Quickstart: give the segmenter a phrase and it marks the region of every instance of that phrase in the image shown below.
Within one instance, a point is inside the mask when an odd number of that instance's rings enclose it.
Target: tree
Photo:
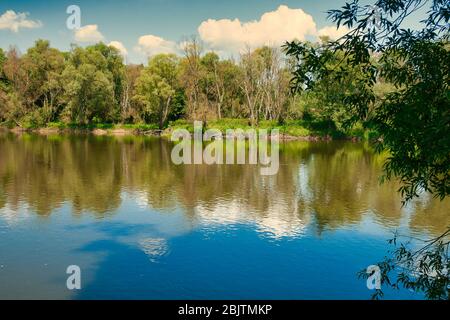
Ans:
[[[265,46],[252,51],[248,48],[241,56],[240,66],[241,70],[241,79],[240,83],[241,89],[245,98],[245,102],[252,125],[258,125],[260,119],[269,120],[277,120],[281,123],[286,113],[289,100],[289,71],[284,65],[282,54],[279,49]]]
[[[109,91],[109,85],[112,88],[111,95],[106,102],[109,105],[103,109],[104,102],[98,108],[94,108],[95,112],[102,110],[99,114],[92,116],[91,111],[89,116],[82,116],[79,111],[87,106],[90,102],[86,101],[86,97],[78,99],[78,103],[72,100],[70,113],[80,119],[84,118],[84,121],[92,121],[94,116],[96,121],[106,121],[110,122],[119,120],[120,114],[120,107],[123,96],[125,73],[125,68],[123,64],[122,57],[117,49],[101,43],[84,48],[74,47],[71,51],[66,68],[66,75],[76,72],[72,69],[79,70],[83,73],[88,69],[95,70],[93,75],[87,78],[77,77],[78,81],[90,81],[95,79],[100,80],[97,87],[91,89],[99,90],[102,86],[104,90]],[[84,103],[84,106],[79,105],[80,102]],[[90,95],[86,90],[84,94]],[[74,98],[73,93],[69,94]],[[71,79],[66,79],[66,81],[71,81]],[[76,111],[77,107],[81,109]],[[77,85],[81,88],[83,86]]]
[[[194,37],[185,43],[183,48],[184,52],[184,57],[181,63],[181,70],[180,79],[184,89],[186,97],[187,109],[185,114],[192,119],[199,119],[205,122],[210,117],[209,102],[207,96],[204,91],[204,85],[202,89],[202,81],[204,84],[205,74],[206,72],[204,67],[201,63],[201,57],[203,49],[199,40]]]
[[[254,51],[255,55],[260,57],[260,63],[262,63],[261,81],[263,94],[262,100],[260,108],[260,112],[265,120],[278,120],[280,123],[285,113],[289,95],[289,72],[284,66],[283,58],[279,48],[269,47],[265,46]]]
[[[126,66],[124,84],[122,101],[121,106],[121,116],[120,114],[121,121],[126,123],[135,121],[139,120],[139,112],[138,107],[136,101],[132,99],[136,93],[136,83],[141,73],[144,68],[142,64],[136,65],[131,64]]]
[[[234,96],[238,95],[238,79],[240,71],[239,69],[232,60],[220,60],[220,58],[215,52],[207,52],[201,59],[201,64],[204,68],[202,83],[203,83],[202,89],[204,93],[214,106],[215,112],[218,119],[221,119],[225,114],[230,114],[230,110],[225,109],[232,107]]]
[[[2,81],[3,91],[3,100],[9,100],[4,103],[9,105],[8,109],[3,113],[4,120],[14,121],[18,126],[39,126],[55,119],[61,109],[60,100],[63,90],[63,86],[60,81],[61,74],[64,68],[65,59],[63,54],[58,50],[50,47],[49,42],[44,40],[38,40],[33,47],[29,48],[25,54],[20,56],[17,50],[13,48],[8,52],[8,57],[3,63]]]
[[[378,150],[387,150],[391,155],[385,165],[386,178],[398,177],[403,184],[400,190],[406,202],[422,192],[429,192],[442,199],[450,194],[450,141],[448,134],[450,127],[450,107],[449,81],[450,69],[449,30],[450,8],[447,0],[377,0],[373,6],[365,6],[354,0],[340,9],[329,11],[329,16],[338,26],[345,25],[352,30],[343,37],[318,48],[310,48],[299,42],[291,42],[286,45],[287,53],[298,60],[293,80],[293,90],[307,90],[329,75],[344,76],[349,72],[339,64],[330,66],[329,52],[343,51],[342,63],[360,69],[366,76],[358,81],[358,88],[346,94],[344,101],[354,121],[367,120],[380,134]],[[402,246],[399,251],[394,252],[394,258],[382,263],[383,284],[391,284],[389,273],[393,271],[391,261],[399,268],[405,265],[413,267],[407,278],[400,276],[394,286],[403,285],[409,288],[425,291],[430,298],[448,298],[447,287],[449,283],[448,268],[449,264],[448,249],[448,232],[442,236],[429,241],[425,247],[413,253]],[[426,5],[430,4],[428,13],[419,30],[404,29],[402,25],[406,17]],[[375,87],[380,77],[394,86],[395,90],[381,98],[376,96]],[[375,53],[381,56],[380,63],[374,62],[371,56]]]
[[[262,102],[264,92],[263,91],[262,80],[263,64],[261,56],[247,48],[247,51],[241,55],[240,68],[241,66],[242,74],[240,84],[242,90],[244,94],[246,105],[252,125],[258,125],[260,116],[260,106]]]
[[[210,101],[215,104],[216,114],[219,119],[222,117],[222,107],[225,95],[224,80],[222,75],[219,69],[220,58],[217,54],[213,52],[209,52],[202,57],[200,61],[201,65],[204,69],[202,80],[202,88],[207,98],[208,103]]]
[[[330,70],[334,70],[338,68],[346,72],[336,72],[322,73],[319,71],[312,71],[310,76],[316,80],[309,84],[308,90],[300,90],[295,94],[298,94],[299,106],[302,110],[297,110],[305,117],[314,120],[315,125],[335,131],[344,132],[351,127],[357,122],[367,123],[367,118],[356,118],[354,113],[348,111],[347,97],[361,89],[359,86],[365,87],[364,83],[368,76],[359,66],[355,66],[345,59],[345,53],[341,50],[333,50],[327,47],[330,39],[323,36],[320,43],[305,43],[304,46],[310,50],[322,50],[321,54],[321,58],[326,60],[326,68]],[[384,94],[385,88],[378,84],[376,89],[374,86],[378,96]],[[371,58],[376,64],[378,60],[376,56],[372,55]]]
[[[65,83],[65,100],[67,105],[64,111],[66,120],[70,122],[75,122],[81,124],[87,124],[95,122],[110,121],[114,118],[111,112],[111,107],[114,103],[114,87],[107,75],[91,64],[82,64],[76,68],[72,64],[66,68],[63,74],[63,78]]]
[[[9,102],[8,91],[7,93],[8,87],[8,79],[7,79],[5,74],[4,73],[4,65],[6,61],[6,56],[3,50],[3,49],[0,48],[0,121],[4,121],[6,118],[7,110],[7,106]]]
[[[4,65],[6,61],[6,56],[2,48],[0,48],[0,86],[1,84],[3,89],[3,85],[6,85],[6,82],[7,80],[4,74],[3,69]]]
[[[32,48],[28,49],[26,54],[22,58],[29,85],[25,94],[25,100],[30,104],[29,108],[36,108],[41,111],[42,122],[46,123],[55,119],[60,109],[59,101],[63,92],[63,86],[61,82],[61,74],[64,69],[65,60],[63,54],[58,50],[50,47],[50,42],[43,40],[38,40]]]
[[[3,49],[0,48],[0,120],[5,120],[5,119],[4,115],[6,111],[4,106],[7,104],[7,100],[8,98],[7,93],[8,81],[4,73],[3,68],[6,61],[6,56],[3,50]]]
[[[222,95],[220,108],[221,110],[220,117],[218,118],[225,116],[234,118],[238,117],[242,117],[241,111],[242,99],[242,92],[239,86],[239,80],[241,76],[241,71],[239,67],[234,60],[229,59],[220,61],[217,67],[217,86],[217,91]]]
[[[386,165],[387,177],[398,176],[404,184],[401,190],[407,200],[416,196],[420,190],[429,191],[442,198],[449,194],[450,188],[448,151],[450,147],[447,135],[450,118],[448,107],[450,98],[448,94],[450,54],[448,46],[449,26],[448,3],[444,1],[434,1],[424,28],[418,31],[401,29],[401,23],[405,17],[428,1],[423,0],[405,1],[397,0],[393,1],[379,0],[374,4],[381,12],[380,28],[372,23],[376,14],[371,6],[360,6],[357,1],[348,4],[341,10],[330,10],[330,17],[340,25],[343,24],[354,29],[340,40],[328,43],[318,48],[310,48],[301,43],[293,42],[286,44],[287,52],[298,59],[299,63],[294,73],[293,85],[296,90],[308,89],[314,86],[318,79],[323,79],[333,73],[338,77],[349,75],[348,69],[342,68],[342,64],[360,68],[366,76],[358,81],[358,88],[347,94],[344,100],[354,121],[367,118],[383,138],[378,148],[390,151],[392,155]],[[374,87],[380,77],[393,84],[398,90],[386,96],[375,109],[371,110],[376,98]],[[330,64],[330,51],[341,51],[345,53],[339,65]],[[370,56],[375,52],[381,56],[380,63],[375,62]]]
[[[25,115],[29,114],[31,110],[28,109],[29,104],[26,100],[26,95],[29,86],[28,75],[23,60],[21,59],[19,51],[16,48],[12,47],[8,50],[6,57],[6,61],[3,66],[3,73],[5,77],[4,83],[6,83],[5,90],[2,95],[2,103],[0,106],[3,120],[11,122],[20,127],[22,127],[21,120]]]
[[[92,122],[114,122],[120,117],[120,106],[123,94],[125,70],[119,51],[112,47],[100,43],[93,46],[89,46],[85,48],[74,47],[70,53],[63,75],[65,86],[64,102],[67,106],[64,111],[64,115],[65,120],[78,122],[85,124]]]
[[[179,60],[174,54],[161,54],[155,56],[149,60],[148,67],[144,68],[142,73],[136,82],[136,94],[135,99],[143,105],[143,112],[148,119],[154,118],[156,119],[160,129],[163,129],[174,105],[174,99],[176,92],[178,68]]]
[[[100,52],[106,61],[106,68],[112,76],[111,80],[113,84],[114,92],[114,100],[115,98],[114,109],[115,107],[114,114],[117,120],[119,116],[119,107],[121,102],[123,98],[123,94],[125,79],[125,75],[126,69],[123,63],[123,57],[118,49],[114,47],[107,45],[101,42],[93,46],[87,48],[88,50]]]

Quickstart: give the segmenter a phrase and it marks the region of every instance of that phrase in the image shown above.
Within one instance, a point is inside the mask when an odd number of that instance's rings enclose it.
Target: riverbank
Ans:
[[[320,141],[343,140],[361,141],[370,139],[371,134],[361,126],[346,132],[339,131],[333,128],[326,127],[320,124],[302,121],[291,121],[283,124],[279,124],[275,121],[261,121],[256,127],[252,127],[246,119],[222,119],[208,122],[203,125],[203,129],[216,129],[225,133],[227,129],[241,129],[245,131],[251,129],[264,129],[270,131],[275,129],[279,130],[280,140],[287,141]],[[98,136],[117,136],[138,135],[170,137],[173,131],[179,129],[185,129],[192,133],[194,129],[193,122],[185,120],[177,120],[179,121],[170,122],[166,128],[161,130],[155,124],[104,124],[106,123],[84,125],[84,124],[49,123],[47,126],[38,128],[29,128],[1,126],[2,129],[8,131],[19,134],[28,132],[43,135],[66,134],[90,134]]]

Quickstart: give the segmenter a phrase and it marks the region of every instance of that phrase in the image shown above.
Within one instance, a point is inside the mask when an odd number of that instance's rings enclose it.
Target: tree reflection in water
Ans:
[[[426,231],[437,234],[443,231],[448,224],[449,201],[438,202],[425,195],[402,209],[397,183],[379,183],[384,155],[375,155],[368,145],[343,142],[321,143],[289,142],[280,146],[280,170],[276,176],[261,176],[258,167],[250,165],[173,165],[170,156],[173,144],[165,139],[140,137],[100,137],[84,135],[53,136],[21,135],[1,134],[0,139],[0,214],[9,219],[15,219],[20,207],[24,205],[40,216],[50,216],[55,209],[66,203],[71,205],[74,215],[90,213],[100,218],[107,218],[121,205],[123,192],[130,194],[140,205],[163,211],[182,207],[187,218],[201,224],[220,225],[244,222],[254,223],[260,230],[274,237],[293,236],[299,235],[306,226],[314,222],[317,233],[359,223],[368,215],[385,226],[400,226],[405,224],[414,230]]]

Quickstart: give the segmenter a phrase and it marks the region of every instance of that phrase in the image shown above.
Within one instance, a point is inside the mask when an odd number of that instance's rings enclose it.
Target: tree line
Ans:
[[[346,118],[334,96],[345,94],[346,90],[351,90],[357,76],[357,70],[353,70],[346,79],[325,81],[313,92],[292,94],[290,82],[294,68],[294,59],[286,55],[282,48],[267,47],[246,50],[236,59],[221,59],[217,53],[204,51],[199,41],[193,39],[184,46],[183,55],[161,54],[150,57],[147,65],[124,64],[123,59],[118,50],[102,43],[86,47],[73,46],[69,52],[63,52],[51,46],[47,40],[39,40],[22,55],[14,46],[6,52],[0,49],[0,121],[7,125],[27,128],[42,127],[53,122],[59,122],[84,125],[99,123],[130,124],[153,124],[161,129],[166,127],[170,121],[181,119],[207,121],[228,118],[248,120],[248,125],[256,126],[265,120],[283,123],[288,120],[312,120],[339,128]]]

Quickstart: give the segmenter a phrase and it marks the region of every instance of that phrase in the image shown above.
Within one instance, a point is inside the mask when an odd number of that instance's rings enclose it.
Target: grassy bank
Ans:
[[[159,126],[152,124],[113,124],[109,123],[87,124],[80,124],[70,123],[68,124],[60,122],[53,122],[48,124],[46,128],[51,129],[65,130],[66,129],[91,130],[96,130],[94,129],[103,130],[121,130],[142,131],[146,131],[157,130]]]
[[[169,123],[164,130],[160,130],[156,124],[113,124],[109,123],[81,124],[72,123],[52,122],[43,127],[19,127],[9,126],[2,124],[2,128],[7,128],[13,131],[25,131],[41,133],[84,132],[102,135],[137,135],[141,134],[169,136],[175,129],[185,129],[191,133],[194,131],[193,122],[185,120],[178,120]],[[256,128],[270,130],[277,129],[285,139],[324,140],[338,140],[347,139],[366,140],[370,139],[373,134],[361,126],[359,126],[347,131],[341,131],[328,124],[301,120],[295,121],[287,121],[281,125],[275,121],[261,121]],[[253,128],[247,119],[221,119],[204,123],[204,129],[217,129],[225,133],[227,129],[238,129],[247,130]]]
[[[302,138],[306,139],[310,138],[333,140],[348,139],[369,140],[374,134],[360,125],[350,130],[345,131],[341,131],[328,124],[310,121],[298,120],[294,121],[287,121],[281,125],[276,121],[261,121],[256,128],[269,130],[278,129],[282,136],[294,138]],[[227,129],[238,129],[247,130],[252,128],[248,120],[244,119],[222,119],[208,122],[203,126],[207,129],[217,129],[225,133]],[[170,123],[166,132],[177,129],[185,129],[193,133],[193,125],[191,121],[179,120]]]

